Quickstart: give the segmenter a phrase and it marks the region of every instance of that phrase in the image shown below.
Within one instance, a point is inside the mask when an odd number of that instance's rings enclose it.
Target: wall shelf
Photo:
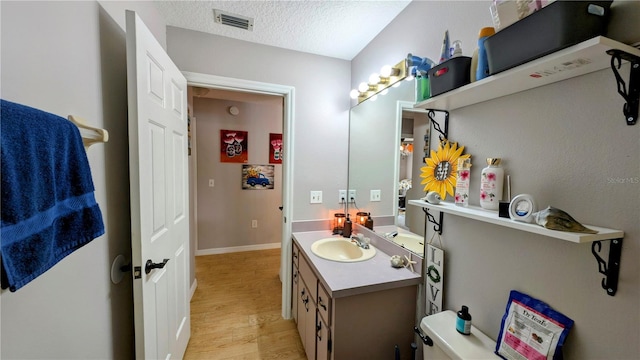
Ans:
[[[452,110],[557,82],[607,68],[611,66],[611,56],[606,52],[615,49],[623,51],[636,57],[640,57],[640,50],[630,46],[602,36],[599,36],[540,58],[445,93],[415,104],[413,108],[448,110]]]
[[[587,74],[610,67],[615,75],[618,91],[624,100],[623,111],[627,125],[636,125],[640,104],[640,50],[606,37],[599,36],[464,86],[415,104],[414,107],[429,110],[432,123],[437,124],[431,115],[432,111],[441,111],[445,113],[445,132],[441,132],[446,138],[448,130],[448,111],[494,99]],[[622,246],[624,231],[589,225],[584,226],[598,231],[597,235],[551,230],[535,224],[525,223],[499,217],[497,211],[489,211],[476,206],[460,207],[450,203],[430,204],[423,200],[409,200],[409,204],[422,207],[428,221],[435,224],[434,231],[443,234],[443,213],[455,215],[509,228],[575,243],[591,243],[593,255],[598,263],[598,271],[606,277],[602,281],[602,287],[610,296],[614,296],[617,290]],[[628,84],[622,78],[618,71],[623,60],[631,63]],[[602,242],[610,239],[608,262],[600,256]],[[429,210],[440,211],[439,223]]]
[[[428,203],[423,200],[409,200],[410,205],[422,207],[425,214],[430,215],[427,209],[440,211],[440,223],[435,222],[432,214],[428,221],[435,223],[434,230],[442,234],[443,224],[442,214],[446,213],[518,230],[576,243],[592,243],[592,253],[598,263],[598,272],[605,276],[602,280],[601,285],[608,295],[614,296],[617,291],[622,246],[624,234],[622,230],[611,229],[590,225],[583,225],[591,229],[598,230],[598,234],[588,234],[550,230],[536,224],[525,223],[499,217],[497,212],[483,209],[475,206],[461,207],[451,203],[442,202],[436,205]],[[599,254],[604,240],[610,240],[608,261],[604,260]]]
[[[609,229],[601,227],[589,225],[583,225],[599,232],[596,234],[588,234],[550,230],[538,225],[515,221],[510,219],[499,217],[497,211],[490,211],[475,206],[461,207],[451,203],[442,202],[437,205],[431,204],[421,200],[410,200],[408,204],[439,211],[496,225],[545,236],[576,243],[588,243],[597,241],[617,239],[624,237],[624,232],[620,230]]]

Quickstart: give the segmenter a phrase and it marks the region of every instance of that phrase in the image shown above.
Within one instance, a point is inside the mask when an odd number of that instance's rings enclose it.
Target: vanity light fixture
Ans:
[[[401,72],[401,70],[397,68],[394,68],[389,65],[386,65],[381,68],[380,76],[383,78],[388,78],[392,76],[399,76]]]
[[[344,213],[337,213],[334,215],[333,228],[333,234],[342,234],[344,227],[344,225],[346,218]]]
[[[407,76],[406,58],[393,67],[386,65],[382,67],[380,74],[376,73],[373,74],[369,77],[368,82],[363,82],[359,84],[358,89],[352,89],[349,96],[353,99],[357,99],[359,104],[360,103],[370,98],[375,101],[374,96],[379,93],[382,95],[386,94],[385,90],[397,84]]]

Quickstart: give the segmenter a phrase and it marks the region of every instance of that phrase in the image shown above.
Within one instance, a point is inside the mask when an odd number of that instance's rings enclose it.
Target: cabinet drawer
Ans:
[[[315,303],[317,299],[317,279],[306,260],[303,256],[299,256],[299,277],[301,277],[305,284],[309,292],[310,299]]]
[[[330,315],[331,311],[331,299],[327,292],[321,284],[318,284],[317,305],[318,311],[320,315],[326,324],[330,326],[332,324],[330,323],[331,317]]]

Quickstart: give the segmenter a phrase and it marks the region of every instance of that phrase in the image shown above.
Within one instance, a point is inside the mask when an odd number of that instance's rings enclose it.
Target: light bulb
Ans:
[[[394,88],[396,88],[400,86],[401,84],[401,82],[399,81],[395,83],[391,86]]]
[[[363,93],[368,91],[369,89],[369,87],[367,83],[363,82],[359,84],[358,89],[359,91]]]
[[[360,92],[358,90],[354,89],[350,91],[350,97],[353,99],[357,99],[359,96]]]
[[[380,95],[385,95],[389,92],[388,88],[385,88],[384,90],[380,92]]]
[[[372,101],[376,101],[378,97],[377,93],[376,95],[373,96],[369,99]]]
[[[390,77],[392,73],[392,68],[390,65],[386,65],[381,68],[380,75],[382,77]]]
[[[374,84],[374,85],[379,83],[380,81],[380,76],[376,73],[374,73],[370,75],[369,80],[369,84]]]

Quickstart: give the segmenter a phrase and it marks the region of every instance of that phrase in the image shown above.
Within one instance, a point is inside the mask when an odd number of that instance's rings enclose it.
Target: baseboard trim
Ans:
[[[237,252],[241,252],[250,251],[272,249],[281,248],[281,243],[278,243],[251,245],[232,247],[220,248],[200,250],[196,250],[195,256],[200,256],[221,254]]]
[[[190,294],[189,301],[191,301],[194,294],[196,290],[197,286],[197,279],[194,279],[190,290]]]

